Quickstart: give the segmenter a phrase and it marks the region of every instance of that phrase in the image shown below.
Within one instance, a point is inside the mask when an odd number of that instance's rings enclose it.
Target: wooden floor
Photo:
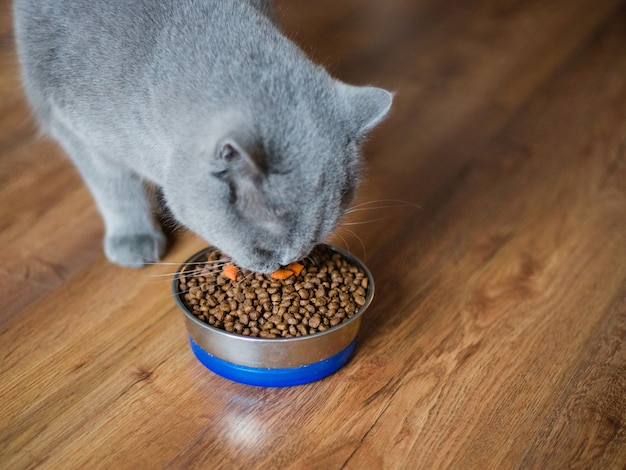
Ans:
[[[206,244],[191,234],[179,234],[163,264],[135,272],[107,264],[101,249],[102,225],[86,187],[55,144],[38,138],[21,93],[11,33],[9,2],[1,1],[0,16],[0,469],[186,468],[454,469],[569,468],[626,469],[626,3],[614,0],[493,1],[419,0],[280,0],[276,6],[285,29],[314,59],[348,82],[384,86],[397,92],[392,115],[371,137],[365,149],[369,171],[358,201],[371,203],[372,210],[358,212],[333,240],[365,260],[376,279],[377,295],[364,321],[355,356],[341,371],[319,382],[292,388],[266,389],[233,383],[212,374],[191,356],[182,319],[170,295],[170,275],[180,262]]]

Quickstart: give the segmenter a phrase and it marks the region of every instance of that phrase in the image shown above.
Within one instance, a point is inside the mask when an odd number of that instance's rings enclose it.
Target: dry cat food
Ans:
[[[321,245],[316,247],[309,257],[300,263],[293,263],[269,275],[265,275],[238,268],[231,263],[220,265],[224,255],[218,250],[209,251],[205,264],[195,264],[180,274],[179,287],[188,310],[203,322],[226,331],[252,337],[271,338],[284,338],[304,336],[324,331],[349,319],[365,304],[369,283],[366,273],[343,256],[325,246]]]

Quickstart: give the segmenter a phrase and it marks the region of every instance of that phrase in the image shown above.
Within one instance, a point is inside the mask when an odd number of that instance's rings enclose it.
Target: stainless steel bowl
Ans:
[[[335,246],[325,245],[332,250],[337,252],[364,271],[369,282],[364,305],[348,320],[320,333],[292,338],[266,338],[250,337],[228,332],[214,327],[200,320],[190,312],[183,301],[183,296],[179,288],[179,277],[196,262],[206,259],[206,254],[215,249],[211,247],[203,249],[184,262],[175,274],[172,286],[174,299],[183,313],[192,350],[198,359],[208,368],[217,374],[238,382],[263,386],[288,386],[311,382],[331,374],[344,365],[353,353],[362,315],[371,302],[374,294],[374,283],[371,273],[363,263],[354,256]]]

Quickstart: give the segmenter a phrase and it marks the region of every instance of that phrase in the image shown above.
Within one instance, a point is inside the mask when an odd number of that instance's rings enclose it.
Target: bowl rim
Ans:
[[[172,283],[172,294],[177,305],[186,317],[200,327],[208,330],[216,334],[223,335],[234,340],[241,341],[248,341],[256,343],[269,343],[273,344],[280,343],[312,341],[310,340],[331,334],[346,327],[352,323],[358,320],[369,306],[374,296],[375,288],[374,280],[370,270],[360,259],[342,248],[326,243],[321,243],[317,245],[324,246],[348,259],[351,263],[355,264],[364,271],[368,279],[368,287],[364,303],[349,320],[340,323],[322,332],[296,337],[285,338],[281,337],[277,338],[264,338],[247,336],[236,333],[231,333],[219,328],[213,326],[197,318],[187,307],[182,299],[182,294],[178,288],[178,281],[187,266],[201,256],[212,251],[219,250],[214,246],[209,246],[195,253],[183,262],[175,272]]]

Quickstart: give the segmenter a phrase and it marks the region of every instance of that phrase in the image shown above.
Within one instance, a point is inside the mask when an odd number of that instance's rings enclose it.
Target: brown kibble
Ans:
[[[321,321],[319,316],[318,315],[314,315],[309,321],[309,326],[312,328],[316,328],[320,325]]]
[[[213,272],[213,262],[225,256],[216,249],[207,255],[207,266],[195,265],[179,278],[179,289],[185,292],[182,297],[189,310],[200,320],[214,327],[233,333],[252,337],[275,338],[299,337],[317,333],[332,328],[353,317],[365,301],[370,283],[365,272],[353,265],[340,254],[322,246],[315,249],[310,259],[297,263],[292,263],[269,276],[240,269],[230,262],[219,272]],[[228,282],[239,279],[238,283]]]

